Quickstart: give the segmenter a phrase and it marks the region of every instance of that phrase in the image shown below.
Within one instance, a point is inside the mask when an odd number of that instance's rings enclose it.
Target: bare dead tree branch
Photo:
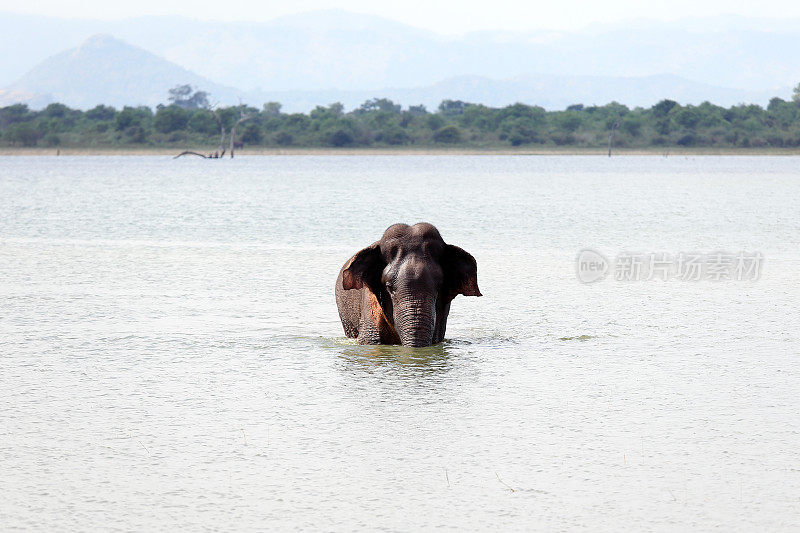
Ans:
[[[193,155],[201,157],[205,159],[211,157],[197,152],[187,150],[173,157],[173,159],[176,159],[182,156],[187,155]]]
[[[215,120],[216,120],[217,124],[220,129],[221,133],[220,144],[218,150],[220,157],[224,156],[226,150],[225,146],[225,142],[226,130],[218,109],[215,105],[211,111]]]
[[[240,118],[236,122],[231,129],[230,136],[230,157],[233,158],[234,156],[234,144],[236,128],[243,122],[255,116],[253,113],[244,114],[244,107],[240,102],[239,110],[240,114]]]
[[[221,112],[221,110],[218,106],[218,102],[213,102],[206,105],[204,109],[211,113],[220,131],[220,139],[218,149],[211,153],[205,154],[189,150],[187,150],[173,157],[174,160],[185,155],[192,155],[208,159],[218,159],[223,158],[228,149],[226,146],[226,136],[229,135],[230,158],[234,158],[234,150],[235,146],[234,141],[237,126],[246,120],[251,118],[256,115],[252,113],[245,115],[244,111],[247,107],[240,103],[238,108],[240,117],[231,128],[230,132],[227,131]]]

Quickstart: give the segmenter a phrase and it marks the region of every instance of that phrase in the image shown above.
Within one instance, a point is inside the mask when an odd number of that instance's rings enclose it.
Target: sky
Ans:
[[[181,15],[199,19],[237,21],[266,21],[279,16],[314,10],[337,9],[381,16],[414,26],[450,35],[483,30],[506,30],[519,31],[545,29],[558,30],[576,30],[594,24],[613,24],[643,18],[666,21],[690,17],[703,17],[719,15],[738,15],[746,17],[800,17],[800,2],[780,0],[763,0],[759,2],[731,2],[727,0],[593,0],[589,1],[573,0],[546,1],[516,0],[405,0],[401,2],[380,2],[373,0],[280,0],[227,0],[223,2],[200,0],[138,0],[132,3],[104,0],[31,0],[27,2],[16,0],[0,0],[0,11],[73,18],[114,19],[153,15]]]

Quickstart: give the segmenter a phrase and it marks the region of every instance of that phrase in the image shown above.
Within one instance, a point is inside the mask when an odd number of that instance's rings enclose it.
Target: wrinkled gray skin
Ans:
[[[456,295],[481,296],[477,283],[477,267],[475,259],[461,248],[446,244],[435,227],[425,222],[412,225],[396,224],[389,227],[380,240],[356,253],[342,268],[336,281],[335,293],[339,313],[346,335],[357,339],[359,344],[398,344],[415,347],[429,346],[441,342],[444,338],[450,303]]]

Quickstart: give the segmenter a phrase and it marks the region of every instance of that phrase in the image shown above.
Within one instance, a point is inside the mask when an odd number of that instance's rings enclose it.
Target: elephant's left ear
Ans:
[[[460,294],[467,296],[482,296],[478,287],[477,278],[477,264],[475,258],[470,254],[459,247],[452,245],[446,245],[443,255],[442,264],[445,280],[451,299]]]

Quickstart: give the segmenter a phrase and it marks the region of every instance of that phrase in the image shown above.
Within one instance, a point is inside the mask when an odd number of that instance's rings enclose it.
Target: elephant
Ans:
[[[445,243],[436,227],[428,223],[418,223],[411,226],[404,224],[395,224],[386,229],[381,239],[356,253],[343,265],[336,280],[335,295],[339,314],[346,336],[357,339],[358,344],[399,344],[412,347],[423,347],[443,342],[451,302],[457,295],[482,296],[477,284],[477,264],[474,257],[459,247]]]

